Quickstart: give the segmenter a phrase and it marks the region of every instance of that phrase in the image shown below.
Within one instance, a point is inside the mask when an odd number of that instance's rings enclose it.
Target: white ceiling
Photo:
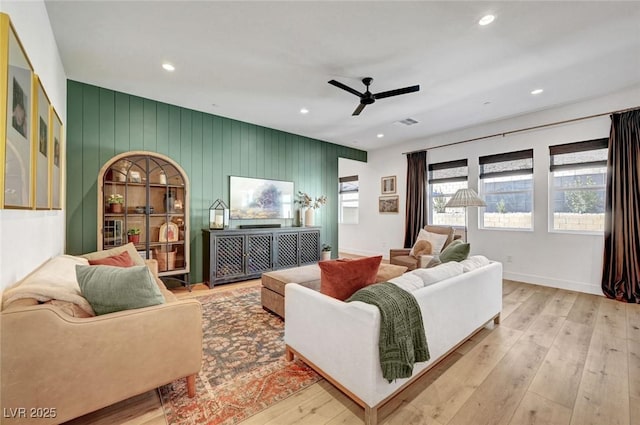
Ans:
[[[640,2],[453,2],[261,1],[257,2],[125,1],[45,1],[68,78],[177,105],[353,147],[370,150],[439,133],[606,94],[640,83]],[[359,117],[350,116],[360,99],[326,83],[333,78],[363,92],[362,77],[373,76],[372,93],[418,84],[421,92],[380,100],[366,108]],[[490,26],[480,27],[476,21],[489,12],[497,17]],[[410,128],[393,122],[410,117],[420,122]],[[175,64],[176,72],[168,73],[160,67],[164,60]],[[536,97],[529,93],[537,87],[545,91]],[[298,112],[303,106],[311,111],[305,116]]]

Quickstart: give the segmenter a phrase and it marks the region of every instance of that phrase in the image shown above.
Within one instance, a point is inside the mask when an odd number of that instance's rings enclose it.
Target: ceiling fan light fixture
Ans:
[[[488,15],[483,16],[478,22],[479,25],[484,26],[491,24],[495,19],[495,16],[490,14],[486,14]]]
[[[377,136],[377,138],[383,138],[384,136],[384,134],[382,133],[378,133]]]
[[[176,69],[175,68],[171,63],[166,62],[162,64],[162,68],[167,71],[172,72]]]
[[[309,112],[309,110],[308,109],[303,107],[303,108],[300,109],[300,114],[308,114]]]

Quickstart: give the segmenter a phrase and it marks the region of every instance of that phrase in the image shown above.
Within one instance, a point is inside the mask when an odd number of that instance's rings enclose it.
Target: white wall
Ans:
[[[36,211],[0,210],[0,290],[9,286],[21,278],[50,257],[63,253],[65,240],[65,220],[64,211]],[[66,76],[53,34],[45,5],[42,0],[26,1],[13,1],[1,0],[0,11],[9,15],[29,58],[62,122],[66,124]]]
[[[480,254],[504,263],[504,278],[591,293],[601,294],[600,286],[603,244],[603,236],[555,233],[548,232],[548,187],[549,145],[608,137],[610,125],[609,116],[597,118],[500,137],[429,150],[428,159],[429,163],[469,158],[469,186],[477,190],[478,180],[478,156],[534,148],[534,231],[516,231],[479,229],[477,209],[469,208],[469,229],[468,238],[472,247],[472,254]],[[341,225],[339,229],[339,247],[341,251],[363,254],[384,254],[387,259],[389,247],[403,247],[406,179],[406,157],[401,153],[453,142],[620,109],[638,106],[640,97],[640,86],[600,98],[470,128],[418,141],[369,152],[368,163],[360,164],[350,161],[339,161],[339,176],[358,174],[360,183],[360,221],[358,225]],[[382,215],[377,212],[377,200],[380,195],[380,177],[397,174],[400,200],[400,213],[393,215]],[[511,256],[512,261],[507,263],[507,256]]]

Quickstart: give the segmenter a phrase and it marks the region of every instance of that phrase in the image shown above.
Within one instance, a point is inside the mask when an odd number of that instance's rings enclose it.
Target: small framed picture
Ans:
[[[381,182],[381,192],[383,195],[386,194],[395,194],[396,192],[396,176],[388,176],[386,177],[382,177]]]
[[[61,159],[63,155],[61,151],[62,147],[64,132],[63,126],[60,118],[55,110],[55,108],[51,107],[51,117],[50,121],[51,135],[49,142],[50,162],[51,177],[50,181],[51,185],[51,190],[50,188],[52,202],[51,202],[53,210],[58,210],[62,209],[63,200],[62,195],[62,175],[63,175]]]
[[[379,196],[379,213],[399,213],[399,198],[398,194],[393,196]]]
[[[36,209],[50,209],[50,180],[49,141],[51,128],[50,127],[50,110],[51,108],[49,99],[41,83],[40,79],[36,76],[37,88],[37,149],[35,153],[36,160],[35,165],[36,170],[35,195]]]

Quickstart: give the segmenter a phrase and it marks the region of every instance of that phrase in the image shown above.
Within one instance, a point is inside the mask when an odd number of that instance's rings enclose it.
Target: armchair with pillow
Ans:
[[[390,249],[390,264],[405,266],[410,270],[427,267],[430,261],[453,241],[461,238],[461,236],[454,234],[454,228],[451,226],[444,226],[428,225],[421,229],[415,244],[412,248],[394,249]]]
[[[4,293],[1,314],[1,405],[6,408],[55,408],[55,416],[48,418],[5,418],[2,423],[39,424],[61,423],[182,378],[186,378],[189,396],[195,396],[195,378],[201,367],[202,355],[202,312],[200,303],[195,299],[179,300],[165,287],[157,276],[157,261],[141,259],[132,243],[112,250],[98,252],[81,257],[61,256],[51,259]]]

